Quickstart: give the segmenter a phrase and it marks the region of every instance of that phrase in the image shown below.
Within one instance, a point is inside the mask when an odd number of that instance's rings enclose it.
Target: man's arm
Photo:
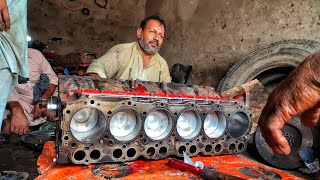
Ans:
[[[8,9],[7,5],[6,0],[0,0],[0,31],[4,30],[9,31],[10,29],[10,18]],[[4,27],[3,25],[4,22]]]
[[[41,97],[44,99],[45,99],[53,95],[55,91],[56,87],[58,83],[58,78],[56,74],[55,74],[47,60],[45,58],[40,51],[33,49],[28,49],[28,53],[31,58],[31,61],[33,61],[37,63],[38,65],[38,67],[31,67],[34,68],[39,68],[41,73],[42,74],[46,74],[48,77],[50,81],[50,84],[48,89],[43,93]],[[32,111],[31,112],[34,116],[34,120],[45,116],[46,114],[46,108],[44,107],[40,108],[39,106],[40,102],[36,102]],[[43,105],[46,105],[44,102]]]
[[[89,66],[86,72],[86,75],[91,76],[93,76],[97,78],[111,78],[118,72],[120,68],[120,64],[123,64],[127,62],[125,61],[129,61],[129,60],[121,58],[123,53],[121,49],[119,49],[119,46],[115,46],[112,48],[105,54],[101,57],[97,59],[94,60]]]
[[[301,114],[301,124],[308,126],[312,126],[316,124],[319,118],[320,114],[320,53],[316,53],[308,57],[282,82],[273,91],[270,95],[266,104],[260,116],[259,122],[259,126],[261,129],[262,135],[269,146],[276,152],[284,154],[290,154],[290,147],[286,139],[282,133],[282,129],[287,122],[294,116]]]

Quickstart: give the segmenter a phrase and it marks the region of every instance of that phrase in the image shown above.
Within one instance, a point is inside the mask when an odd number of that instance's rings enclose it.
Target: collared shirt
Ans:
[[[93,61],[88,68],[86,73],[94,73],[98,74],[102,78],[112,78],[126,80],[134,80],[138,79],[143,81],[164,82],[171,82],[170,72],[166,61],[157,53],[153,56],[149,63],[146,67],[143,67],[143,60],[139,50],[139,46],[138,42],[133,42],[131,43],[120,44],[113,47],[104,55],[98,59]]]
[[[58,78],[57,76],[52,69],[50,65],[43,55],[37,50],[28,48],[28,52],[29,78],[30,76],[30,78],[28,83],[24,84],[16,84],[14,89],[8,99],[8,102],[13,101],[18,101],[21,105],[24,110],[25,114],[28,119],[30,127],[31,126],[37,125],[45,121],[45,118],[41,118],[34,120],[33,121],[33,116],[31,112],[34,106],[33,103],[33,90],[36,83],[39,79],[41,74],[47,74],[50,80],[50,84],[58,85]]]

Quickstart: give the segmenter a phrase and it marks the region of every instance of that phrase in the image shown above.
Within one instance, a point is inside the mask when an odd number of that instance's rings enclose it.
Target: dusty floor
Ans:
[[[34,179],[38,176],[37,165],[37,160],[40,153],[32,150],[24,145],[21,140],[19,136],[11,136],[9,144],[4,144],[0,145],[0,171],[6,171],[6,170],[22,172],[27,172],[29,175],[29,179]]]
[[[37,163],[38,156],[40,155],[40,151],[34,150],[36,149],[31,149],[24,144],[23,143],[20,139],[19,136],[11,136],[11,140],[9,144],[6,144],[0,145],[0,171],[8,170],[22,172],[27,172],[29,175],[29,179],[34,179],[39,175],[37,169],[38,168]],[[285,171],[288,173],[295,175],[295,176],[307,179],[313,179],[312,177],[297,171]],[[247,153],[244,153],[241,157],[248,158],[255,161],[254,159],[255,157]]]

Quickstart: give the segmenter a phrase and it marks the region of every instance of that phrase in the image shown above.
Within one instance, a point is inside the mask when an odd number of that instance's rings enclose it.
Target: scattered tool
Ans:
[[[199,175],[205,180],[218,180],[222,179],[237,180],[242,180],[242,178],[241,178],[227,174],[215,171],[215,170],[205,167],[203,163],[200,161],[193,163],[191,159],[184,153],[184,161],[173,158],[168,158],[168,164],[170,167],[184,171],[186,171]]]

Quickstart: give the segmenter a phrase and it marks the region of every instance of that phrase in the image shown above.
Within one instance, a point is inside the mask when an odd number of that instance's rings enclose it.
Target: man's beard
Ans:
[[[141,37],[138,42],[139,42],[139,44],[143,51],[147,53],[148,54],[152,55],[156,53],[160,50],[160,48],[156,48],[149,45],[151,43],[155,41],[151,41],[146,44],[144,41],[144,37],[142,35]]]

